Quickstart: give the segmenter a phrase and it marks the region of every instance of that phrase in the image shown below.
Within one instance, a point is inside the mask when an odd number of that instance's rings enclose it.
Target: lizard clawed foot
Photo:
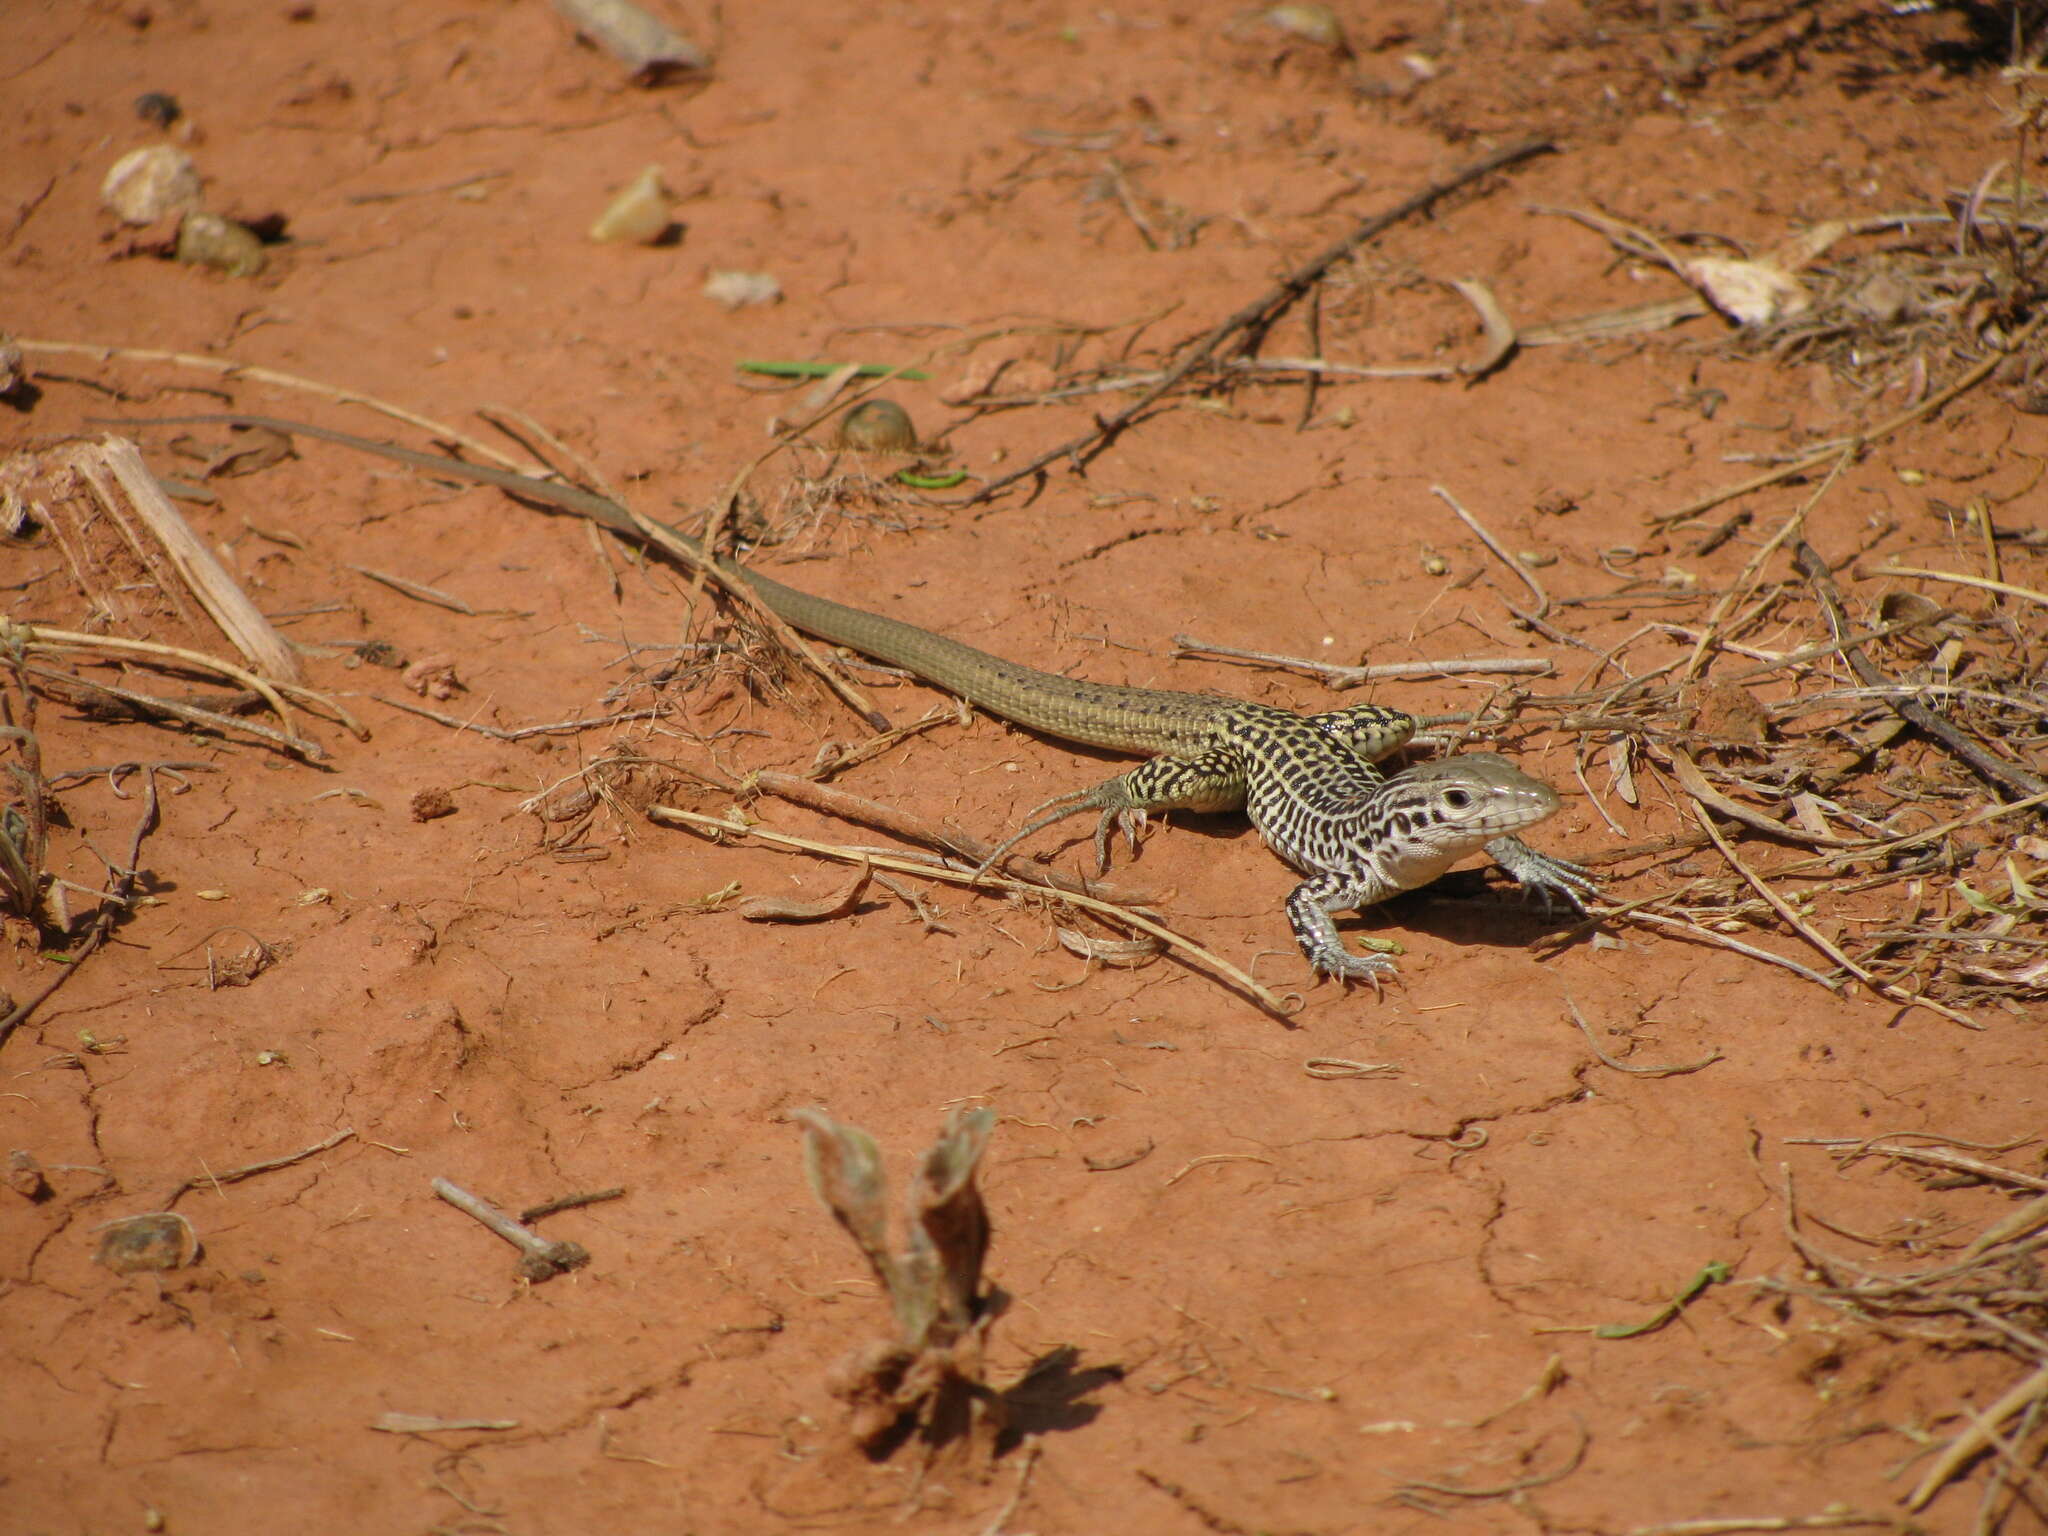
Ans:
[[[1100,816],[1094,838],[1098,875],[1108,875],[1111,861],[1110,853],[1113,836],[1120,831],[1128,842],[1133,859],[1141,848],[1139,834],[1149,825],[1146,809],[1137,807],[1105,808]]]
[[[1384,999],[1383,982],[1398,977],[1398,969],[1392,960],[1380,955],[1360,955],[1341,948],[1332,953],[1318,954],[1311,957],[1312,967],[1320,974],[1330,976],[1342,982],[1369,981],[1374,989],[1376,1001]]]
[[[1546,916],[1560,908],[1582,918],[1586,913],[1585,900],[1599,896],[1600,888],[1590,871],[1582,865],[1541,853],[1514,837],[1499,837],[1487,843],[1487,852],[1522,888],[1539,902]]]

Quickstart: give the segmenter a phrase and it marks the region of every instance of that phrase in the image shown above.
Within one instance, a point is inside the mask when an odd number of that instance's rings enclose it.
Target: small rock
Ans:
[[[711,273],[703,287],[704,295],[731,311],[750,305],[770,304],[780,300],[782,293],[779,283],[771,274],[718,269]]]
[[[210,267],[235,277],[252,277],[263,271],[267,258],[262,243],[253,231],[243,225],[211,213],[193,211],[186,214],[180,226],[175,256],[179,262]]]
[[[124,155],[108,172],[101,187],[101,202],[124,223],[141,227],[170,216],[191,213],[200,207],[202,193],[200,177],[190,154],[171,145],[153,145]]]
[[[422,823],[454,815],[458,808],[451,791],[436,787],[419,790],[412,798],[410,806],[411,817],[416,822]]]

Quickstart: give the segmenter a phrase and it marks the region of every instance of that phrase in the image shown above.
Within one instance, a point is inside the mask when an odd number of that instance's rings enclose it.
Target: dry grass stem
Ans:
[[[1207,642],[1186,634],[1176,634],[1172,640],[1175,658],[1210,657],[1253,662],[1316,677],[1335,690],[1345,690],[1378,681],[1470,675],[1504,674],[1542,676],[1554,672],[1553,663],[1541,657],[1466,657],[1354,666],[1344,666],[1288,655],[1243,649]]]
[[[761,770],[748,781],[751,788],[826,814],[857,822],[957,855],[977,867],[985,864],[997,845],[950,827],[942,827],[901,808],[773,770]],[[1105,881],[1080,879],[1055,868],[1023,866],[1026,883],[1046,885],[1062,893],[1097,897],[1122,908],[1152,908],[1162,899],[1151,893],[1125,890]],[[1011,870],[1015,858],[1005,860],[1003,868]]]
[[[1550,611],[1551,601],[1546,591],[1522,562],[1514,557],[1473,514],[1466,509],[1443,486],[1431,485],[1431,492],[1445,502],[1491,552],[1518,577],[1529,590],[1537,603],[1533,613],[1524,617],[1535,620],[1543,620]]]
[[[1876,576],[1926,579],[1962,585],[2022,599],[2048,608],[2048,593],[1994,579],[1908,566],[1902,566],[1892,563],[1874,569],[1870,574]]]

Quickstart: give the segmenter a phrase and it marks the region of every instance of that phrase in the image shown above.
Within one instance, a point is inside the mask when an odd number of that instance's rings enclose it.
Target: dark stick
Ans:
[[[1253,348],[1280,315],[1321,279],[1329,269],[1391,226],[1427,209],[1440,199],[1487,174],[1556,147],[1551,141],[1537,136],[1493,152],[1410,195],[1394,207],[1374,215],[1283,278],[1272,289],[1213,328],[1136,401],[1108,418],[1099,417],[1093,429],[1043,453],[1018,469],[987,483],[957,506],[967,506],[986,501],[1014,483],[1036,475],[1059,458],[1073,456],[1078,469],[1205,362],[1214,362],[1225,343],[1242,332],[1239,353]]]
[[[1802,539],[1794,547],[1795,566],[1813,587],[1821,603],[1840,650],[1863,685],[1886,693],[1885,703],[1904,720],[1951,751],[2002,797],[2022,798],[2048,794],[2048,781],[2026,768],[1997,755],[1915,699],[1898,695],[1900,684],[1876,667],[1858,646],[1844,642],[1849,632],[1840,591],[1824,558]]]
[[[627,1193],[622,1185],[599,1190],[565,1195],[521,1211],[518,1218],[520,1223],[529,1225],[547,1216],[567,1210],[621,1198]]]
[[[1304,321],[1310,357],[1319,359],[1322,355],[1321,318],[1323,289],[1318,285],[1310,290]],[[1320,376],[1312,371],[1305,381],[1302,408],[1296,423],[1296,433],[1307,431],[1312,421],[1319,396]]]
[[[0,1046],[4,1046],[11,1033],[81,968],[84,961],[101,946],[120,917],[128,912],[139,872],[139,855],[144,840],[159,824],[159,803],[154,774],[145,774],[145,807],[134,831],[126,867],[110,871],[115,876],[108,898],[101,904],[84,939],[47,987],[0,1019]]]

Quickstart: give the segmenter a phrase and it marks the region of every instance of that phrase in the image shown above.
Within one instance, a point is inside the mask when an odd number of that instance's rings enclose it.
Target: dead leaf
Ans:
[[[1734,743],[1750,746],[1761,745],[1769,736],[1769,715],[1747,689],[1732,683],[1710,683],[1700,687],[1694,729],[1711,744]]]
[[[810,901],[764,896],[748,898],[735,904],[732,910],[745,920],[757,922],[768,921],[808,922],[840,918],[854,913],[871,877],[871,868],[865,864],[848,884],[830,896]]]
[[[293,455],[293,443],[288,435],[267,427],[252,427],[237,431],[229,442],[210,453],[200,471],[201,479],[228,478],[252,474],[268,468]]]
[[[1680,272],[1724,315],[1742,325],[1761,325],[1806,310],[1812,303],[1803,286],[1773,261],[1698,256],[1680,262]]]

